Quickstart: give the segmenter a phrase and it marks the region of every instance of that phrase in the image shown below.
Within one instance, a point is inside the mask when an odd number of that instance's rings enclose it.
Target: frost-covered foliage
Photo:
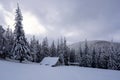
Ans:
[[[79,63],[80,66],[89,67],[98,68],[111,69],[120,70],[120,45],[119,43],[107,42],[102,43],[104,42],[98,42],[94,44],[90,45],[89,46],[87,41],[85,41],[84,45],[81,47],[82,44],[80,44],[80,46],[78,50],[77,52],[76,50],[76,60],[77,58],[76,62],[80,62]]]
[[[33,58],[33,62],[39,62],[43,59],[41,59],[41,53],[40,55],[41,51],[41,45],[38,40],[35,39],[35,37],[34,35],[30,42],[30,52]]]
[[[5,51],[5,42],[4,33],[5,31],[1,25],[0,26],[0,56],[1,58],[5,58],[6,54]]]
[[[69,56],[69,62],[73,62],[72,63],[76,62],[75,50],[73,49],[72,49]]]
[[[13,58],[19,60],[20,60],[21,63],[23,60],[27,60],[30,59],[30,52],[28,44],[26,39],[25,36],[22,23],[23,18],[21,12],[20,7],[19,9],[19,5],[16,10],[16,14],[15,19],[16,22],[15,23],[14,38],[14,42],[15,40],[12,50]]]
[[[5,52],[7,55],[7,57],[10,57],[11,56],[11,52],[10,54],[14,41],[14,36],[12,30],[8,27],[6,31],[5,30],[5,35],[4,33],[6,43],[5,44]]]
[[[56,47],[54,41],[53,41],[50,48],[50,55],[53,57],[55,57],[57,52],[56,51]]]
[[[48,41],[47,37],[45,38],[44,39],[42,43],[41,50],[42,48],[41,53],[44,57],[46,57],[50,56],[49,49]]]

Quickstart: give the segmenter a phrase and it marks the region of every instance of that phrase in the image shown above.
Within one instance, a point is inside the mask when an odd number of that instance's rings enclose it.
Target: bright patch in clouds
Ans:
[[[40,24],[37,18],[35,17],[37,16],[35,16],[29,12],[25,12],[27,13],[23,13],[23,17],[24,17],[23,21],[24,29],[27,34],[45,34],[47,32],[44,26]]]
[[[32,35],[41,34],[46,34],[47,32],[47,31],[43,25],[39,23],[39,21],[36,16],[29,12],[22,11],[23,19],[23,27],[26,34],[34,34]],[[15,16],[15,11],[12,11],[10,12],[6,10],[0,5],[0,11],[2,11],[4,15],[6,25],[7,25],[11,26],[9,27],[13,29],[11,30],[14,30],[14,26],[15,20],[14,22]]]

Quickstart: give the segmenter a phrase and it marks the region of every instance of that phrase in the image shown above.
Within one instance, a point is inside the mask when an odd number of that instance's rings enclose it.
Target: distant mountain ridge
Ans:
[[[114,46],[118,47],[116,46],[120,47],[120,43],[118,42],[113,42],[102,40],[94,40],[92,41],[87,41],[87,44],[90,50],[92,50],[93,47],[98,48],[102,47],[109,48],[111,46],[111,42]],[[81,41],[81,42],[74,43],[68,47],[72,48],[70,49],[75,49],[75,50],[77,53],[81,45],[82,50],[84,50],[85,45],[85,41]]]

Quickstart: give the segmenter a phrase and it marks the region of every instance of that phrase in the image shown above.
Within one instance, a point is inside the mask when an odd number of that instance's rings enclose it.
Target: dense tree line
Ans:
[[[71,53],[74,51],[70,50],[70,49],[67,45],[65,37],[63,40],[62,38],[57,41],[57,44],[55,44],[55,41],[52,42],[50,46],[48,43],[48,40],[46,36],[41,43],[35,38],[35,37],[34,35],[28,43],[27,38],[26,40],[25,35],[21,35],[22,31],[21,32],[18,30],[17,32],[16,30],[17,34],[16,32],[15,34],[15,30],[13,34],[12,30],[8,27],[5,31],[1,25],[0,27],[0,34],[1,32],[0,37],[0,57],[1,59],[5,59],[7,58],[15,60],[19,60],[20,62],[25,61],[39,62],[45,57],[60,57],[60,62],[64,65],[68,65],[68,61],[69,53]],[[20,28],[16,28],[18,29],[22,30]],[[18,33],[19,31],[20,33]]]
[[[94,45],[91,47],[92,46],[88,46],[87,41],[85,41],[85,45],[81,47],[81,46],[80,44],[79,50],[76,54],[76,58],[75,59],[77,63],[78,61],[79,65],[79,66],[90,67],[96,68],[111,69],[120,70],[120,45],[117,45],[112,42],[108,43],[110,44],[110,46],[106,46],[105,44],[102,46]]]
[[[80,66],[98,68],[111,69],[120,70],[120,46],[112,44],[114,43],[112,42],[111,41],[109,48],[108,46],[106,47],[105,45],[101,47],[95,46],[92,47],[88,46],[87,40],[85,40],[85,42],[84,47],[80,45],[79,47],[79,51],[77,53],[75,49],[70,49],[65,38],[58,39],[57,43],[56,44],[54,40],[50,45],[49,45],[47,37],[45,37],[41,43],[33,35],[33,39],[32,37],[29,43],[25,37],[25,34],[23,28],[22,21],[23,19],[21,11],[19,7],[19,5],[16,10],[15,21],[15,29],[13,33],[12,31],[9,27],[5,30],[1,25],[0,28],[0,58],[3,59],[8,59],[19,60],[19,62],[28,61],[35,62],[39,62],[45,57],[49,57],[47,56],[54,57],[59,57],[59,60],[62,65],[70,65],[74,63],[78,64]]]

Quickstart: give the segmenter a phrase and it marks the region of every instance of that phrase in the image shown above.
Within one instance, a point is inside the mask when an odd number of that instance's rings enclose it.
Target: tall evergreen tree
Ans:
[[[94,69],[96,66],[96,58],[95,60],[96,55],[95,46],[93,49],[92,56],[92,60],[90,61],[92,61],[91,65]]]
[[[81,44],[80,44],[78,56],[79,65],[82,66],[83,53],[82,49]]]
[[[59,38],[58,41],[56,54],[57,58],[60,54],[60,47]]]
[[[96,59],[96,67],[99,68],[100,68],[100,62],[102,50],[101,48],[102,47],[98,48]]]
[[[14,38],[15,41],[12,49],[12,51],[14,59],[20,60],[21,63],[23,61],[31,58],[30,53],[30,52],[27,40],[26,40],[24,32],[22,23],[23,17],[21,13],[21,11],[18,4],[17,5],[16,14],[15,19],[15,23]]]
[[[54,41],[53,41],[51,46],[50,49],[50,55],[53,57],[57,56],[56,55],[56,47],[54,43]]]
[[[40,45],[39,41],[37,41],[38,45],[37,43],[37,47],[38,51],[37,49],[37,55],[36,53],[37,58],[36,61],[39,62],[43,59],[41,52],[41,43]]]
[[[44,39],[42,43],[41,50],[42,48],[41,53],[43,56],[43,57],[47,57],[50,56],[49,50],[48,41],[47,37],[45,38]]]
[[[113,41],[111,41],[109,49],[109,54],[110,52],[109,56],[109,60],[108,67],[109,69],[113,69],[113,67],[114,59],[113,61],[114,55],[114,50]]]
[[[6,31],[5,32],[5,38],[6,42],[5,47],[5,52],[9,58],[11,55],[10,51],[11,51],[13,43],[14,43],[14,36],[12,30],[8,27]]]
[[[5,42],[4,33],[5,31],[1,25],[0,26],[0,56],[1,58],[5,58],[6,57],[5,48]]]
[[[75,55],[75,50],[73,48],[70,52],[70,57],[69,62],[70,62],[74,63],[75,61],[76,56]]]
[[[33,62],[36,62],[37,60],[37,55],[40,51],[39,50],[39,41],[35,39],[35,37],[34,35],[30,42],[30,48],[33,59]]]
[[[87,40],[85,40],[85,46],[82,59],[82,63],[81,61],[82,66],[83,66],[87,67],[88,65],[88,47]]]
[[[109,53],[110,53],[109,57],[108,68],[111,69],[120,70],[120,46],[117,46],[112,43],[114,42],[111,42]]]
[[[40,62],[42,60],[41,49],[41,44],[40,44],[38,39],[37,41],[34,35],[33,38],[31,40],[29,46],[30,44],[30,49],[33,60],[33,62]]]
[[[60,62],[63,64],[61,65],[65,65],[64,54],[64,43],[62,38],[61,38],[59,46],[59,52]]]
[[[64,37],[63,49],[63,53],[65,65],[68,65],[68,60],[69,56],[67,55],[69,55],[68,51],[69,53],[67,43],[65,38]]]

